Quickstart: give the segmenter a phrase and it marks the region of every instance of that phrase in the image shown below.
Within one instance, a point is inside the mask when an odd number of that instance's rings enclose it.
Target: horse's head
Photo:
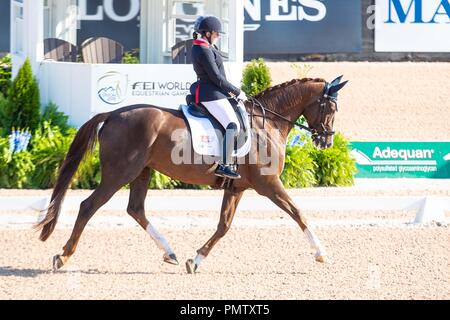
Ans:
[[[348,81],[341,82],[343,76],[341,76],[329,83],[326,82],[320,94],[314,98],[314,99],[304,110],[303,114],[308,122],[308,126],[312,129],[312,139],[314,144],[321,149],[330,148],[333,144],[333,137],[334,133],[333,129],[335,114],[338,110],[337,101],[338,92],[346,85]]]

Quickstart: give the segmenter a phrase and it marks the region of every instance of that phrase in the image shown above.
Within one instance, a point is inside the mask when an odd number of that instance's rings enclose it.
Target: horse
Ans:
[[[130,190],[127,212],[151,237],[164,252],[162,261],[175,265],[179,264],[176,255],[163,235],[159,233],[146,217],[144,206],[152,170],[156,170],[172,178],[189,184],[206,185],[216,188],[223,187],[224,178],[214,176],[214,170],[218,163],[188,163],[174,164],[171,158],[171,150],[175,148],[177,143],[171,136],[174,131],[189,132],[187,121],[180,110],[142,104],[128,106],[109,112],[97,114],[80,127],[59,170],[46,215],[35,227],[40,233],[39,240],[46,241],[55,229],[63,201],[72,179],[85,155],[92,151],[98,140],[101,166],[101,181],[91,195],[81,202],[78,215],[70,237],[63,249],[63,253],[53,256],[53,267],[55,271],[63,267],[74,253],[85,226],[92,217],[119,189],[128,184]],[[271,165],[258,160],[259,150],[254,139],[249,153],[238,167],[241,179],[236,180],[224,190],[219,222],[215,233],[197,252],[196,258],[185,261],[187,273],[195,273],[201,262],[230,228],[239,202],[247,189],[252,188],[259,194],[268,198],[291,217],[298,224],[315,253],[315,261],[326,262],[326,251],[304,215],[287,193],[280,179],[280,175],[284,166],[285,151],[288,135],[291,129],[298,124],[297,120],[303,115],[309,126],[304,128],[310,131],[315,145],[322,149],[332,146],[334,120],[337,109],[337,94],[348,81],[341,83],[342,76],[329,83],[322,79],[296,79],[271,87],[244,102],[252,124],[252,133],[257,135],[267,133],[264,141],[270,157],[276,165],[267,171]],[[251,164],[248,157],[256,155],[256,159]]]

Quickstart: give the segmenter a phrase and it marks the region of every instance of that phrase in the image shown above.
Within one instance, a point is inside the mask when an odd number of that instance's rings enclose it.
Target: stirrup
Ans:
[[[234,170],[232,165],[227,165],[219,164],[215,172],[215,175],[218,176],[231,179],[239,179],[242,177]]]

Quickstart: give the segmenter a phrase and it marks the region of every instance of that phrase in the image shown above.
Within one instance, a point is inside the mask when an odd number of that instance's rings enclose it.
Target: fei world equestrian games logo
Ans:
[[[128,79],[128,75],[124,75],[118,72],[114,71],[110,71],[105,74],[98,79],[97,84],[97,93],[99,98],[105,103],[111,105],[116,105],[121,103],[125,100],[127,95]]]

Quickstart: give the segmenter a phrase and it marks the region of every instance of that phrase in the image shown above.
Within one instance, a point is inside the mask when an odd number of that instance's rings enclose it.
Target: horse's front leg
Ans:
[[[203,259],[207,257],[210,252],[215,245],[227,232],[231,226],[238,204],[245,190],[225,190],[222,204],[221,211],[220,220],[216,231],[210,239],[197,251],[197,255],[195,259],[191,259],[187,260],[186,264],[186,268],[188,273],[195,273]]]
[[[267,197],[280,208],[287,213],[299,224],[312,248],[316,251],[315,256],[316,261],[321,262],[325,262],[326,258],[326,252],[320,241],[310,225],[309,227],[305,217],[299,210],[294,202],[287,193],[279,177],[275,176],[266,176],[266,180],[263,184],[262,182],[254,185],[255,190],[260,194]]]

